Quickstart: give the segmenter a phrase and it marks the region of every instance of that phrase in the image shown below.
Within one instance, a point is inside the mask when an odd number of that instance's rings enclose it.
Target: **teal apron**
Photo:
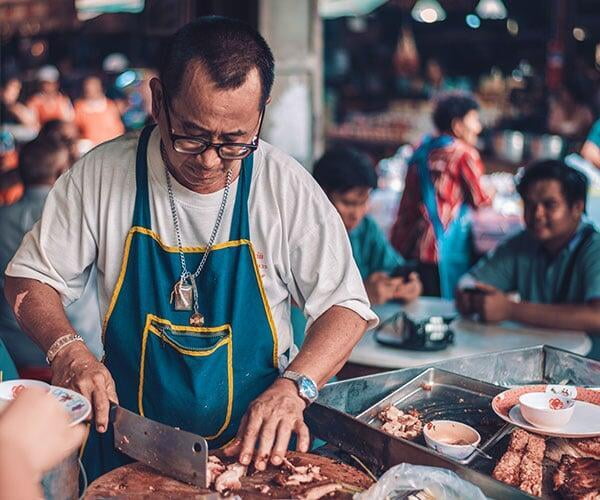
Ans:
[[[462,204],[456,218],[449,223],[448,228],[444,228],[439,216],[435,189],[428,164],[429,153],[434,149],[447,147],[454,139],[446,134],[433,138],[426,138],[414,154],[411,163],[415,163],[418,171],[421,196],[434,230],[438,252],[438,270],[440,278],[441,297],[447,299],[454,299],[454,293],[460,277],[468,271],[472,264],[471,210],[466,203]]]
[[[277,360],[277,335],[259,272],[253,247],[249,239],[248,201],[253,165],[253,156],[243,160],[236,196],[229,241],[214,246],[197,281],[200,311],[205,317],[204,327],[191,327],[188,322],[192,311],[175,311],[169,301],[172,288],[181,275],[178,248],[165,245],[151,228],[147,167],[147,146],[151,128],[142,131],[138,146],[136,166],[136,197],[133,223],[126,240],[121,270],[104,322],[105,364],[115,380],[120,405],[147,417],[206,437],[211,448],[222,447],[234,438],[241,419],[251,402],[271,385],[278,375]],[[103,436],[92,430],[84,452],[84,463],[90,480],[129,461],[114,449],[111,426]],[[184,247],[188,269],[196,269],[205,250],[199,247]]]

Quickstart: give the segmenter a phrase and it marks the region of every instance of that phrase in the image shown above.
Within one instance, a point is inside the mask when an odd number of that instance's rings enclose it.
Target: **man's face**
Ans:
[[[348,232],[356,228],[365,216],[368,210],[368,202],[371,189],[366,187],[358,187],[345,192],[334,192],[329,195],[331,201],[340,214],[343,222]]]
[[[482,130],[482,126],[480,121],[479,112],[476,110],[471,110],[461,119],[456,119],[453,121],[452,130],[455,136],[471,145],[475,146],[477,143],[477,139]]]
[[[41,92],[48,94],[53,94],[57,93],[59,89],[59,85],[58,82],[45,81],[41,81],[40,86]]]
[[[91,99],[98,99],[104,96],[103,91],[102,84],[99,78],[95,77],[89,77],[84,81],[83,86],[83,93],[86,98]]]
[[[156,78],[151,81],[153,115],[158,124],[171,172],[177,180],[189,189],[202,193],[213,192],[223,187],[227,170],[239,166],[241,160],[225,160],[219,157],[215,148],[210,147],[200,154],[183,154],[174,150],[170,136],[171,132],[177,135],[197,137],[212,142],[251,143],[257,133],[260,117],[261,79],[256,68],[249,72],[244,83],[236,89],[218,89],[201,63],[191,63],[186,69],[179,92],[175,95],[170,95],[169,109],[172,131],[168,130],[163,94],[160,81]]]
[[[560,184],[556,179],[538,180],[530,186],[524,200],[524,216],[527,229],[537,240],[546,245],[561,244],[570,238],[579,225],[583,211],[583,202],[579,201],[570,206],[565,198]]]

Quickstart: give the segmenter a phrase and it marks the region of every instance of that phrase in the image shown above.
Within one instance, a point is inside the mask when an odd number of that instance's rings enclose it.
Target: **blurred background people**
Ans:
[[[37,128],[37,118],[34,113],[23,104],[19,99],[22,87],[21,81],[16,77],[9,77],[2,85],[0,96],[0,123],[5,124],[22,125],[33,128]]]
[[[438,97],[433,114],[433,120],[439,135],[425,138],[412,157],[407,171],[404,190],[391,236],[392,245],[406,258],[418,260],[419,264],[419,274],[423,283],[424,295],[452,298],[457,281],[473,262],[470,226],[470,208],[477,208],[490,203],[490,199],[480,183],[480,179],[484,172],[484,166],[476,147],[477,139],[482,129],[478,113],[479,105],[469,93],[446,93]]]
[[[0,130],[0,206],[9,205],[19,200],[23,194],[24,189],[17,169],[18,161],[18,155],[14,138],[11,133],[5,130]]]
[[[548,130],[553,133],[569,138],[580,139],[585,137],[594,120],[590,105],[587,101],[587,97],[584,91],[577,85],[573,83],[567,83],[562,85],[555,95],[551,97],[549,102],[548,125]]]
[[[20,153],[19,168],[20,176],[25,186],[25,193],[19,201],[9,206],[0,207],[0,271],[0,287],[4,286],[4,270],[21,243],[24,236],[41,216],[43,209],[52,187],[57,180],[71,165],[71,158],[68,146],[55,137],[41,136],[23,147]],[[50,380],[50,370],[45,361],[45,354],[20,328],[10,307],[2,295],[0,299],[0,336],[22,376],[26,378],[40,378]],[[77,331],[86,341],[89,348],[98,356],[103,352],[100,343],[100,321],[94,277],[95,270],[91,270],[89,279],[80,299],[67,307],[67,315]]]
[[[27,106],[34,114],[39,126],[43,126],[47,122],[55,119],[67,121],[72,121],[74,118],[74,113],[70,98],[60,92],[60,75],[58,69],[52,65],[47,65],[40,68],[37,74],[38,86],[38,90],[27,102]]]
[[[69,150],[70,162],[72,166],[81,156],[82,152],[80,146],[80,135],[79,130],[75,123],[70,121],[56,120],[50,120],[43,126],[39,133],[39,137],[48,137],[67,146]]]
[[[600,168],[600,120],[597,120],[590,131],[584,144],[581,151],[581,156],[597,168]]]
[[[74,107],[75,115],[75,123],[79,129],[82,139],[88,140],[94,145],[105,142],[123,134],[125,130],[118,107],[114,101],[106,97],[100,78],[96,76],[89,76],[84,79],[82,87],[83,93],[81,98],[75,101]]]

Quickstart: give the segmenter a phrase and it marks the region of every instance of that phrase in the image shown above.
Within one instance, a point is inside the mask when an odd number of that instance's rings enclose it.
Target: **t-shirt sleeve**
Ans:
[[[594,124],[586,140],[592,143],[599,147],[600,147],[600,120],[597,120]]]
[[[367,263],[369,270],[369,275],[375,272],[383,271],[381,272],[391,273],[395,268],[404,263],[402,256],[395,251],[381,229],[373,219],[367,219],[367,231],[365,236],[368,240],[369,254]]]
[[[307,329],[316,319],[333,306],[341,306],[352,310],[368,322],[368,327],[372,329],[377,323],[377,317],[371,309],[361,277],[353,257],[348,235],[336,210],[329,202],[324,193],[315,191],[310,202],[313,208],[306,208],[305,214],[313,214],[311,223],[306,225],[300,237],[291,239],[290,256],[290,264],[293,281],[289,286],[292,298],[303,310],[308,319]]]
[[[598,255],[600,255],[600,238],[595,238],[582,256],[583,274],[582,279],[583,285],[584,301],[587,302],[596,299],[600,299],[600,259],[598,259]]]
[[[515,291],[517,287],[516,276],[516,248],[513,240],[509,239],[499,245],[480,260],[468,273],[472,277],[476,280],[490,285],[504,292],[510,292]]]
[[[79,170],[76,165],[58,180],[47,198],[41,218],[24,237],[20,247],[6,268],[7,276],[35,279],[52,287],[60,294],[64,306],[68,305],[81,296],[92,264],[96,255],[96,240],[90,222],[85,213],[81,190],[76,184],[74,173]]]

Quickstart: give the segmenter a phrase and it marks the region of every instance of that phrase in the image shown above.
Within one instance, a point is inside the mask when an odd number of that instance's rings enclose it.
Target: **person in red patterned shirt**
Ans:
[[[416,259],[419,263],[419,271],[424,287],[424,295],[452,298],[456,284],[460,276],[472,263],[470,236],[470,210],[491,203],[480,182],[485,167],[475,145],[482,128],[479,117],[478,104],[470,94],[460,93],[446,93],[437,99],[432,119],[440,135],[425,138],[409,162],[404,191],[400,204],[397,217],[391,232],[392,245],[407,259]]]

